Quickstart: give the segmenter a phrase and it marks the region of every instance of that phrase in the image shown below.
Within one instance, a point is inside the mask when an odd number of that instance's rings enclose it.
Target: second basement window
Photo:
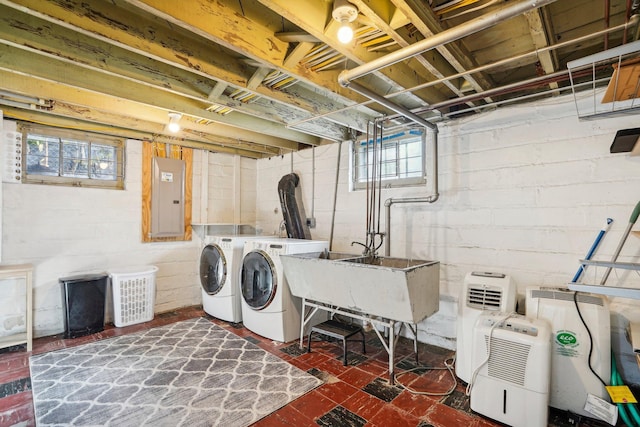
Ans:
[[[25,125],[21,126],[23,136],[23,182],[31,183],[103,188],[124,189],[124,141],[120,139],[91,133],[32,125]]]
[[[376,145],[377,165],[380,169],[382,186],[386,188],[407,186],[422,185],[426,183],[425,159],[426,143],[425,131],[419,130],[410,130],[402,132],[393,133],[383,137]],[[373,171],[374,144],[372,139],[354,142],[352,146],[352,183],[354,189],[366,189],[367,178],[371,179]]]

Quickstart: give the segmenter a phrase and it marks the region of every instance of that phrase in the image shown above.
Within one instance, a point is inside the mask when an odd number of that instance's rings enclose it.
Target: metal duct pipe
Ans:
[[[417,55],[434,48],[459,39],[495,25],[510,18],[517,16],[527,11],[541,7],[556,1],[557,0],[527,0],[501,8],[495,12],[478,17],[463,24],[438,33],[421,41],[398,50],[352,69],[343,71],[338,76],[339,84],[348,88],[353,80],[385,67]]]
[[[384,95],[385,99],[389,99],[402,94],[434,86],[447,81],[463,77],[495,68],[509,63],[515,61],[538,55],[541,53],[554,50],[595,38],[620,30],[626,31],[630,28],[638,23],[640,16],[636,14],[632,16],[628,22],[605,29],[551,45],[539,48],[535,50],[479,66],[475,68],[427,82],[421,83],[413,87],[403,89]],[[350,105],[339,109],[300,120],[289,124],[288,127],[295,128],[300,124],[343,112],[361,106],[366,106],[376,101],[370,99],[369,100]],[[484,104],[485,107],[494,104],[492,103]],[[636,0],[640,5],[640,0]]]
[[[568,78],[569,71],[559,71],[554,73],[532,78],[531,79],[502,86],[496,88],[475,93],[462,97],[433,104],[427,107],[422,107],[415,109],[413,113],[423,113],[439,109],[453,106],[492,96],[499,95],[527,88],[531,86],[542,85]]]
[[[416,123],[427,128],[437,131],[437,126],[430,122],[416,115],[409,110],[370,90],[357,83],[351,83],[350,88],[388,108],[410,119]]]
[[[437,146],[437,126],[399,105],[382,96],[375,93],[351,81],[367,74],[417,55],[434,48],[459,39],[495,25],[503,21],[528,11],[552,3],[557,0],[528,0],[504,7],[493,13],[481,16],[466,23],[434,35],[419,42],[396,51],[350,70],[342,71],[337,79],[343,87],[348,87],[419,124],[435,131],[433,146],[434,178],[434,191],[432,195],[422,198],[400,198],[396,199],[390,198],[385,201],[386,219],[385,223],[386,233],[385,253],[388,257],[390,250],[390,207],[396,203],[433,203],[439,198],[437,177],[438,173]]]
[[[385,208],[385,256],[390,256],[391,212],[391,207],[393,204],[404,203],[435,203],[439,198],[438,165],[438,140],[437,136],[438,132],[437,127],[434,130],[435,134],[432,143],[432,169],[433,173],[432,184],[432,194],[428,196],[422,197],[394,198],[387,199],[384,204]]]

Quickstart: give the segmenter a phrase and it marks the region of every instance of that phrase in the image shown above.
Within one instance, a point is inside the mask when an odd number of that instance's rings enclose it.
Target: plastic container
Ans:
[[[59,281],[62,285],[64,308],[64,319],[65,327],[64,338],[75,338],[84,336],[103,331],[105,314],[106,294],[108,282],[108,275],[105,273],[87,274],[60,278]]]
[[[109,272],[111,278],[114,309],[114,323],[116,327],[120,327],[149,321],[153,319],[154,315],[155,293],[156,289],[155,282],[155,276],[158,269],[156,266],[145,266],[143,267],[114,270]]]

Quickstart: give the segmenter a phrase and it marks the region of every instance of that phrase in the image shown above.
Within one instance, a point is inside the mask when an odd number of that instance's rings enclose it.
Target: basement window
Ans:
[[[352,179],[353,189],[366,189],[367,178],[371,179],[374,170],[373,165],[374,157],[381,174],[381,185],[386,188],[421,185],[426,184],[425,158],[426,136],[423,130],[414,129],[406,131],[391,133],[385,136],[375,145],[373,139],[357,141],[352,144]],[[374,144],[376,153],[374,154]]]
[[[49,127],[23,124],[20,128],[23,138],[23,183],[118,189],[124,189],[124,140],[117,138],[86,132]]]

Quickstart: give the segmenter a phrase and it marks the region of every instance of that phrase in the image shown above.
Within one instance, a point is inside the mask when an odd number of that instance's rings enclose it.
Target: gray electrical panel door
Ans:
[[[184,198],[185,164],[184,160],[157,157],[153,157],[153,166],[151,212],[151,237],[175,237],[184,235]]]

